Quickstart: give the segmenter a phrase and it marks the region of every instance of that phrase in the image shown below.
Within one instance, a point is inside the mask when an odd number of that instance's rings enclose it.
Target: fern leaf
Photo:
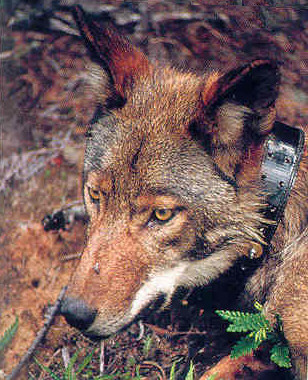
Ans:
[[[256,341],[254,335],[253,336],[249,336],[241,337],[236,343],[233,347],[230,355],[232,359],[234,359],[251,353],[251,352],[259,347],[260,343]]]
[[[266,340],[267,340],[268,336],[267,337],[267,332],[266,328],[260,328],[259,330],[255,332],[255,338],[256,342],[260,342],[261,343]]]
[[[262,304],[261,304],[257,301],[255,301],[254,305],[255,309],[259,312],[263,312],[263,308]]]
[[[285,345],[278,344],[274,345],[270,351],[271,355],[270,357],[273,362],[276,363],[279,367],[290,368],[291,366],[291,361],[290,357],[289,348]]]
[[[245,332],[249,332],[246,336],[241,338],[233,347],[231,353],[231,358],[237,358],[250,353],[261,345],[265,340],[271,343],[272,347],[270,351],[272,361],[281,367],[289,368],[291,367],[291,363],[288,346],[285,343],[283,336],[283,332],[281,319],[279,315],[276,315],[276,323],[273,327],[263,314],[263,306],[257,302],[254,305],[258,313],[248,313],[237,311],[232,311],[216,310],[216,312],[221,318],[230,322],[230,324],[225,331],[238,333]]]
[[[1,351],[10,343],[14,336],[18,328],[19,322],[18,316],[16,316],[15,320],[4,333],[3,337],[1,337],[0,342],[0,351]]]
[[[227,320],[232,323],[228,327],[226,331],[229,332],[238,332],[259,331],[259,330],[266,331],[272,331],[272,328],[270,324],[266,319],[262,313],[251,313],[236,311],[229,311],[217,310],[216,313],[223,319]]]
[[[215,312],[223,319],[228,321],[232,323],[237,321],[237,320],[248,314],[240,311],[224,310],[216,310]]]

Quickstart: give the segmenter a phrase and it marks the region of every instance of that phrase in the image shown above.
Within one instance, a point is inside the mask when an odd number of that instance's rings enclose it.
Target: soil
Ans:
[[[95,100],[88,88],[87,66],[88,58],[84,47],[78,38],[52,23],[56,18],[69,18],[68,8],[62,6],[56,9],[49,1],[36,2],[20,1],[14,9],[4,2],[2,46],[1,59],[0,146],[0,285],[0,337],[19,316],[19,327],[12,341],[0,354],[0,368],[8,375],[28,349],[45,320],[48,307],[54,303],[62,287],[67,284],[78,262],[78,255],[82,250],[86,225],[78,221],[66,231],[48,232],[44,231],[41,221],[45,215],[68,204],[81,199],[81,181],[84,135],[95,108]],[[273,7],[273,1],[219,2],[215,5],[208,5],[204,2],[151,0],[147,2],[117,0],[102,3],[97,1],[84,2],[84,8],[111,21],[152,59],[201,72],[205,69],[226,70],[258,57],[275,59],[281,63],[282,81],[281,93],[277,107],[279,120],[291,125],[307,124],[307,83],[302,80],[307,72],[307,63],[304,56],[307,51],[307,34],[304,3],[298,1],[288,2],[288,6]],[[194,294],[180,294],[172,308],[160,314],[154,314],[146,323],[144,336],[139,340],[140,326],[134,326],[101,346],[89,341],[67,325],[62,317],[58,317],[36,352],[37,360],[58,374],[63,373],[63,359],[68,351],[70,357],[79,349],[81,358],[93,351],[95,360],[88,367],[88,375],[79,378],[94,378],[100,373],[99,357],[103,351],[105,374],[113,374],[114,378],[134,378],[139,364],[141,375],[148,379],[166,378],[173,364],[177,361],[178,378],[182,378],[192,359],[195,364],[195,372],[199,374],[229,352],[233,338],[221,332],[224,326],[212,312],[219,302],[215,302],[214,288],[209,290],[198,289]],[[32,359],[19,378],[50,379],[51,375],[44,371]],[[242,378],[255,378],[245,373]]]

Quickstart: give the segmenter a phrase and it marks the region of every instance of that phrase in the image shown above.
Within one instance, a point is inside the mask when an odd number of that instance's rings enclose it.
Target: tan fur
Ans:
[[[76,17],[82,32],[104,69],[103,80],[95,87],[105,114],[91,126],[85,155],[84,190],[86,208],[90,216],[86,247],[69,289],[66,313],[72,316],[74,308],[70,308],[70,299],[80,300],[96,313],[94,321],[87,329],[87,333],[102,336],[113,334],[134,320],[142,310],[163,294],[168,303],[178,286],[206,285],[233,266],[241,256],[246,255],[251,244],[263,244],[262,228],[268,224],[260,212],[265,206],[265,200],[260,194],[259,174],[264,140],[272,128],[275,102],[279,81],[276,66],[267,61],[257,61],[223,75],[214,74],[206,79],[191,73],[182,73],[170,68],[160,68],[148,62],[144,55],[115,33],[104,30],[85,18],[81,9],[76,8]],[[299,243],[292,248],[292,260],[286,250],[280,257],[278,251],[292,238],[301,235],[307,221],[307,167],[304,161],[283,221],[274,239],[274,250],[264,261],[264,265],[257,271],[246,290],[253,298],[266,294],[268,309],[276,308],[285,316],[286,333],[295,356],[295,361],[302,380],[305,373],[301,360],[307,356],[299,337],[308,329],[308,321],[294,312],[303,308],[301,298],[292,298],[291,285],[298,281],[307,297],[306,274],[302,270],[308,237],[302,234]],[[157,210],[170,210],[172,217],[164,223],[155,217]],[[282,259],[281,273],[271,269]],[[247,81],[250,94],[242,93]],[[274,285],[270,288],[267,283],[269,277]],[[250,83],[250,77],[256,75],[256,80]],[[269,78],[264,85],[265,73]]]
[[[304,379],[307,376],[308,338],[307,328],[308,324],[308,231],[307,227],[300,236],[294,240],[281,252],[277,253],[279,264],[273,269],[273,273],[270,272],[266,275],[268,279],[273,278],[273,283],[265,307],[266,314],[273,322],[275,314],[279,314],[282,317],[284,334],[290,345],[292,356],[296,366],[297,374],[300,379]]]
[[[199,380],[207,380],[212,377],[218,377],[219,379],[234,380],[241,379],[250,380],[258,378],[261,374],[262,377],[262,372],[275,369],[273,363],[269,364],[266,364],[259,360],[252,354],[246,355],[236,359],[231,359],[231,357],[227,356],[222,359],[213,367],[204,374],[203,374]]]
[[[293,357],[296,362],[296,367],[300,378],[307,376],[308,338],[307,325],[308,327],[308,229],[306,228],[304,232],[283,251],[282,256],[282,263],[276,270],[276,280],[267,303],[267,313],[277,313],[282,317],[285,336],[290,343]],[[292,273],[292,281],[288,278]]]

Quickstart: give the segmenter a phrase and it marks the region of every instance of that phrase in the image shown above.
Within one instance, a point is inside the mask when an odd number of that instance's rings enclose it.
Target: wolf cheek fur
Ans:
[[[274,104],[278,94],[279,73],[276,65],[270,61],[258,60],[222,75],[215,74],[205,77],[161,67],[149,62],[144,55],[111,29],[107,30],[88,18],[78,6],[74,12],[77,23],[94,60],[94,87],[101,111],[88,132],[84,171],[84,196],[86,208],[90,218],[86,246],[79,265],[69,287],[62,309],[69,322],[80,327],[89,334],[103,337],[114,333],[132,322],[144,308],[162,295],[169,300],[178,286],[206,285],[233,266],[242,255],[247,254],[252,243],[261,245],[264,241],[261,230],[267,223],[262,214],[265,204],[260,185],[260,168],[265,138],[271,131],[275,117]],[[307,221],[307,162],[304,158],[298,180],[286,211],[289,216],[293,210],[301,212],[291,217],[295,224],[286,223],[280,226],[273,241],[273,251],[277,251],[303,230]],[[268,255],[247,292],[253,290],[259,275],[260,293],[266,289],[266,268],[275,266],[276,255]],[[301,357],[307,358],[307,347],[294,342]]]

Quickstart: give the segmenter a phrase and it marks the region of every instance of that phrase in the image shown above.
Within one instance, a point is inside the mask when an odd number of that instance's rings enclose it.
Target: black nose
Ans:
[[[97,313],[97,311],[89,307],[83,300],[75,298],[67,297],[61,302],[61,313],[66,319],[69,324],[83,331],[87,330],[93,322]]]

